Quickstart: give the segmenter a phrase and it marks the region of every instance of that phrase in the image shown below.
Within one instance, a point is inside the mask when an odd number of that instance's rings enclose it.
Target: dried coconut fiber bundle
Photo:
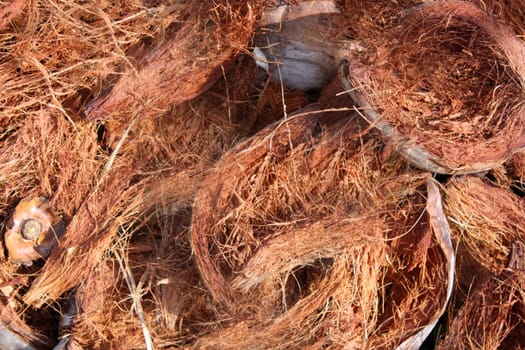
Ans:
[[[446,213],[451,223],[452,238],[455,244],[458,258],[458,285],[456,299],[459,309],[450,311],[451,324],[446,336],[441,345],[442,349],[468,348],[493,349],[514,349],[525,341],[525,325],[524,321],[525,302],[524,283],[525,279],[523,261],[525,254],[525,242],[524,201],[509,189],[492,185],[477,177],[468,176],[452,180],[446,187],[445,204]]]
[[[525,81],[525,44],[504,24],[495,20],[486,12],[472,3],[461,1],[438,1],[411,8],[400,14],[397,23],[380,32],[361,38],[368,49],[359,54],[351,55],[349,67],[343,65],[341,77],[344,86],[360,109],[365,119],[378,128],[389,141],[415,166],[437,173],[470,173],[488,169],[503,162],[519,149],[525,145],[525,112],[523,104],[523,85]]]
[[[269,126],[225,154],[205,180],[195,199],[191,231],[193,251],[202,279],[222,317],[221,327],[195,342],[194,349],[244,349],[267,348],[277,349],[342,348],[411,349],[420,345],[444,310],[452,289],[454,257],[437,187],[427,175],[410,168],[396,157],[380,161],[380,142],[366,131],[362,132],[359,117],[341,119],[331,126],[318,124],[320,114],[313,104],[301,111]]]

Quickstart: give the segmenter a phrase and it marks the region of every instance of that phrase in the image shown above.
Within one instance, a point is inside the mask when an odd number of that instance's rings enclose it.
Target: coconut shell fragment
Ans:
[[[306,91],[323,87],[337,73],[337,61],[336,54],[338,46],[335,39],[338,28],[337,24],[342,18],[334,0],[316,1],[301,1],[294,3],[281,2],[279,6],[267,9],[262,15],[254,41],[265,56],[258,59],[269,65],[268,70],[274,82],[280,82],[287,87]]]
[[[41,258],[46,258],[57,243],[57,240],[64,234],[64,223],[57,217],[53,213],[49,202],[44,197],[36,197],[34,198],[26,198],[20,201],[9,220],[8,229],[4,235],[5,244],[9,254],[9,259],[16,264],[32,265],[33,261],[37,260]]]

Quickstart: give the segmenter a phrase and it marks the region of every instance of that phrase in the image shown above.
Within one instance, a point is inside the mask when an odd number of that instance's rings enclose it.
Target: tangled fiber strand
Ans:
[[[184,171],[188,170],[188,175],[201,173],[212,160],[221,152],[221,148],[228,148],[235,138],[237,130],[228,119],[228,103],[219,104],[213,95],[204,97],[195,104],[189,103],[175,110],[163,118],[162,125],[157,125],[159,121],[151,120],[139,125],[139,130],[143,130],[144,134],[131,135],[127,143],[128,147],[108,174],[96,187],[71,222],[63,240],[63,249],[56,249],[48,260],[44,269],[24,299],[29,304],[42,305],[46,300],[55,299],[69,289],[79,284],[83,276],[91,270],[90,266],[97,263],[111,243],[126,212],[138,214],[148,202],[139,194],[144,190],[144,186],[155,178],[155,174],[148,176],[154,164],[157,173],[161,174],[166,171],[171,174],[181,173],[184,177]],[[157,126],[163,132],[156,134],[157,140],[147,136],[147,130]],[[64,273],[66,266],[76,270],[78,267],[77,273]],[[173,118],[178,118],[181,124],[173,124]],[[188,130],[181,129],[179,125],[188,125]],[[214,109],[218,113],[214,118],[212,113]],[[218,91],[223,88],[219,84]],[[198,182],[188,188],[193,188]],[[237,107],[240,112],[244,109]]]
[[[406,10],[381,36],[368,36],[361,38],[369,48],[377,48],[356,56],[342,76],[345,87],[362,110],[365,117],[374,125],[416,166],[436,172],[474,172],[488,169],[504,161],[525,143],[524,134],[523,79],[525,72],[525,66],[520,58],[525,52],[525,45],[503,24],[495,20],[474,4],[461,1],[439,1]]]
[[[245,48],[254,31],[256,20],[262,10],[263,1],[226,1],[222,2],[206,1],[191,1],[180,5],[182,22],[176,24],[172,31],[161,44],[153,48],[147,53],[137,69],[132,67],[124,73],[108,94],[101,96],[90,102],[84,112],[89,119],[106,119],[119,114],[128,120],[138,115],[145,117],[165,110],[171,106],[175,106],[198,95],[217,80],[231,63],[234,56]]]
[[[5,140],[0,157],[3,166],[0,172],[0,185],[2,196],[2,203],[14,203],[27,196],[44,196],[52,200],[54,211],[70,218],[75,212],[93,184],[92,174],[97,172],[100,166],[96,160],[98,148],[96,131],[94,125],[80,124],[76,127],[70,124],[55,111],[47,110],[42,110],[32,114],[19,129]]]
[[[391,348],[401,343],[443,311],[448,289],[437,287],[449,286],[447,274],[453,270],[442,263],[447,259],[432,236],[432,232],[441,231],[430,211],[426,213],[424,192],[415,190],[427,175],[412,171],[401,171],[407,166],[397,158],[381,165],[377,151],[380,145],[370,134],[360,132],[359,118],[342,119],[330,126],[318,125],[319,115],[314,105],[266,128],[224,155],[204,182],[195,199],[192,223],[192,244],[203,281],[217,305],[232,319],[220,330],[198,340],[196,348],[243,348],[266,347],[281,349],[313,347],[340,348],[346,346],[360,348],[366,347]],[[419,246],[417,259],[406,252],[415,245]],[[424,312],[415,315],[411,306],[417,304]],[[412,273],[401,279],[407,266],[412,266]]]
[[[377,41],[384,31],[395,26],[398,20],[405,10],[409,8],[424,4],[426,0],[346,0],[338,2],[342,15],[344,16],[343,23],[346,23],[346,28],[341,28],[340,33],[341,39],[350,41],[355,40],[366,42],[373,41]]]
[[[311,98],[304,92],[300,90],[295,90],[287,88],[279,84],[268,81],[261,89],[260,89],[254,115],[254,124],[251,129],[254,130],[259,130],[268,125],[282,118],[286,115],[294,112],[304,107],[311,102]]]
[[[145,324],[156,347],[179,346],[189,343],[211,323],[206,322],[214,318],[206,313],[213,313],[208,307],[205,289],[200,286],[198,273],[191,260],[191,254],[186,229],[189,223],[189,216],[184,208],[191,206],[191,196],[183,197],[179,186],[191,186],[198,181],[184,182],[182,177],[167,176],[152,184],[145,193],[148,193],[149,204],[141,214],[140,227],[120,227],[121,238],[111,248],[111,254],[101,261],[80,286],[77,291],[76,300],[78,311],[72,332],[71,342],[85,348],[98,349],[112,347],[132,349],[144,347],[144,339],[141,322],[137,316],[133,303],[134,297],[139,300]],[[124,283],[127,277],[115,262],[119,253],[124,260],[124,264],[129,268],[136,285],[134,290]],[[137,222],[138,218],[129,218],[127,226]]]

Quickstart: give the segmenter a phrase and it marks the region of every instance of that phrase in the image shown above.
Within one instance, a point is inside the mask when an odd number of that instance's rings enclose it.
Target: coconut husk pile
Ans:
[[[525,46],[508,27],[493,18],[481,8],[471,3],[460,1],[437,1],[418,6],[397,9],[399,15],[384,24],[385,28],[382,35],[367,34],[359,37],[368,49],[360,54],[349,56],[349,67],[342,71],[341,78],[345,87],[362,110],[363,115],[373,124],[415,165],[421,168],[440,173],[466,173],[487,170],[503,162],[524,145],[524,112],[522,104],[525,67],[521,58],[525,52]]]
[[[4,87],[0,102],[0,229],[0,347],[19,349],[139,349],[170,348],[215,349],[416,349],[434,342],[439,347],[513,348],[523,343],[523,207],[519,152],[525,144],[523,117],[524,45],[519,37],[520,2],[406,1],[178,1],[14,1],[0,2],[0,80]],[[455,174],[491,170],[466,177],[433,176],[432,172]]]
[[[3,315],[20,315],[4,322],[11,333],[20,335],[32,347],[51,348],[58,337],[64,335],[71,346],[104,347],[113,344],[129,348],[144,346],[141,319],[133,311],[129,296],[142,288],[140,277],[122,273],[129,264],[128,243],[132,234],[144,226],[145,242],[139,242],[140,265],[129,269],[140,276],[163,255],[165,268],[175,259],[182,262],[167,271],[165,283],[156,269],[147,282],[148,289],[162,288],[166,300],[164,284],[170,284],[172,272],[181,270],[184,276],[199,276],[186,266],[190,255],[187,242],[181,253],[175,244],[166,251],[167,230],[162,238],[161,229],[179,221],[184,228],[190,224],[187,211],[205,169],[240,137],[249,131],[254,121],[246,118],[254,88],[250,72],[255,64],[247,57],[233,56],[241,47],[223,38],[220,42],[231,49],[230,53],[217,46],[216,38],[226,33],[218,30],[221,20],[228,21],[229,15],[250,21],[240,29],[248,31],[258,7],[244,2],[216,8],[214,12],[198,3],[183,5],[145,3],[79,4],[67,2],[32,3],[16,1],[3,8],[2,37],[3,51],[1,61],[3,86],[2,105],[2,139],[1,204],[5,230],[10,214],[20,200],[27,197],[42,196],[50,200],[53,211],[67,222],[67,230],[45,263],[41,259],[29,267],[14,265],[2,251]],[[149,116],[126,113],[126,117],[116,116],[105,122],[90,122],[83,119],[83,107],[127,70],[138,68],[137,62],[160,47],[173,42],[169,36],[188,11],[201,18],[211,30],[206,40],[200,39],[202,60],[206,59],[206,44],[231,59],[231,68],[222,70],[210,51],[210,58],[220,69],[217,82],[206,96],[173,109],[167,105],[157,109],[148,108]],[[168,301],[164,304],[151,302],[142,308],[148,315],[169,325],[153,333],[153,337],[160,337],[180,325]],[[182,333],[171,332],[171,341],[175,344],[198,335],[185,329]],[[62,314],[76,320],[67,329],[58,325]],[[174,92],[163,82],[163,94],[172,96]],[[119,256],[123,262],[123,269],[115,268]],[[188,286],[181,295],[189,295],[194,291]],[[192,279],[183,277],[184,285],[192,285]],[[133,328],[140,332],[140,341],[133,335]],[[248,41],[245,37],[233,35],[232,39]],[[138,286],[125,284],[135,278]],[[148,62],[141,66],[146,70],[153,64]],[[69,316],[71,302],[76,306]],[[192,319],[200,320],[196,312]],[[220,11],[230,14],[224,18]]]

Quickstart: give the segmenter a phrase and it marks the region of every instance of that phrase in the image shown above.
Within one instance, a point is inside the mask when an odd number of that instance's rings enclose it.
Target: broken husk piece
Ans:
[[[397,22],[386,30],[384,36],[369,38],[367,44],[376,47],[372,54],[364,55],[356,54],[342,70],[340,76],[345,89],[352,97],[365,118],[382,132],[385,138],[398,149],[401,154],[415,166],[437,173],[458,174],[484,171],[502,163],[525,144],[525,108],[522,102],[525,83],[525,64],[521,58],[525,55],[525,44],[504,24],[494,19],[477,5],[463,1],[436,1],[409,9]]]
[[[524,200],[507,188],[495,185],[475,176],[466,176],[452,180],[446,187],[445,196],[445,208],[451,223],[452,236],[458,256],[458,281],[455,293],[455,304],[451,305],[449,312],[449,329],[440,345],[439,349],[457,349],[469,347],[474,343],[477,348],[490,349],[507,349],[516,348],[516,344],[522,344],[525,337],[524,309],[525,281],[523,261],[525,254],[525,241]]]
[[[512,242],[525,240],[525,217],[523,200],[509,189],[491,184],[484,180],[474,176],[465,176],[454,180],[446,186],[445,197],[445,208],[448,216],[453,224],[451,225],[453,237],[458,253],[459,282],[463,287],[468,288],[475,276],[484,272],[490,272],[497,275],[505,269],[511,253]]]
[[[454,273],[454,256],[437,186],[425,174],[406,167],[399,158],[387,159],[385,164],[378,163],[379,140],[363,129],[360,120],[354,116],[328,125],[318,124],[320,114],[314,104],[273,124],[225,154],[205,180],[195,199],[191,229],[193,250],[202,278],[214,301],[228,316],[229,322],[219,330],[199,339],[195,348],[218,348],[225,349],[262,347],[280,349],[296,349],[309,347],[409,349],[419,346],[430,332],[443,312],[451,293]]]
[[[231,66],[235,57],[245,46],[253,33],[257,17],[262,9],[263,1],[233,1],[223,4],[193,0],[181,5],[174,5],[180,23],[173,24],[174,28],[168,30],[164,39],[146,53],[137,67],[131,66],[122,75],[110,91],[89,102],[84,113],[89,120],[113,118],[131,120],[137,116],[146,117],[164,112],[170,108],[197,96],[214,84]],[[131,116],[129,110],[135,111]],[[122,115],[122,110],[127,112]]]

